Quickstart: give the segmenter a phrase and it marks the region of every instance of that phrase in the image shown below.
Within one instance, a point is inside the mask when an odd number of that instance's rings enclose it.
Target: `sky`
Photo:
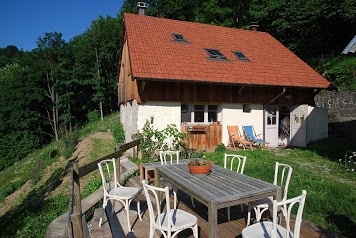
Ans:
[[[92,21],[98,19],[99,16],[110,16],[115,17],[119,12],[124,0],[34,0],[2,0],[0,3],[0,47],[4,48],[9,45],[14,45],[19,49],[26,51],[30,51],[37,47],[37,43],[38,37],[43,37],[45,32],[57,32],[63,34],[63,39],[67,42],[73,37],[82,33],[90,27]]]

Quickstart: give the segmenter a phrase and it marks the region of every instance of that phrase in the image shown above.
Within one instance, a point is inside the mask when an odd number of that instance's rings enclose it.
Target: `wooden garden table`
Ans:
[[[164,177],[184,192],[208,207],[209,238],[217,237],[217,210],[223,208],[232,206],[267,197],[273,196],[275,199],[280,200],[280,187],[263,181],[259,179],[254,178],[231,171],[215,165],[212,166],[212,171],[208,176],[200,177],[190,174],[188,167],[186,163],[179,163],[181,164],[157,165],[155,167],[155,186],[160,186],[160,176]]]

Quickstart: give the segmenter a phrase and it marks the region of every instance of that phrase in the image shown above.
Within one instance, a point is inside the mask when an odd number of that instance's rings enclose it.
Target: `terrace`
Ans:
[[[90,227],[82,215],[86,213],[102,199],[102,189],[98,190],[87,198],[81,201],[79,192],[80,186],[80,178],[92,171],[97,170],[96,165],[98,161],[109,158],[120,158],[124,151],[134,147],[137,153],[138,140],[122,146],[114,153],[81,168],[73,167],[73,182],[71,188],[72,193],[71,206],[72,209],[69,214],[61,217],[63,222],[68,225],[62,226],[64,237],[89,237],[89,233],[94,237],[147,237],[149,232],[149,223],[148,212],[145,205],[145,198],[141,193],[140,200],[142,201],[143,221],[138,220],[134,203],[131,208],[134,209],[130,211],[130,219],[133,231],[128,233],[125,214],[119,204],[115,202],[115,213],[111,215],[111,208],[109,203],[106,209],[107,218],[105,218],[102,226],[98,228],[99,219],[103,212],[103,208],[96,208],[93,217],[90,222]],[[241,231],[245,226],[246,208],[242,214],[239,206],[234,206],[231,210],[231,221],[228,221],[226,209],[219,209],[217,216],[218,223],[217,228],[217,237],[241,237]],[[180,190],[178,196],[179,203],[178,208],[197,216],[199,229],[199,237],[209,237],[208,210],[206,206],[197,202],[195,208],[191,204],[190,197]],[[301,230],[301,237],[342,237],[321,228],[317,225],[303,219]],[[121,166],[118,166],[119,173],[127,176],[133,173],[136,168],[130,161],[121,159]],[[140,180],[137,176],[133,176],[127,181],[126,186],[131,186],[142,187]],[[191,237],[189,231],[181,234],[179,237]],[[54,226],[59,229],[58,223],[62,223],[57,219],[57,223],[53,222],[50,226]],[[160,237],[159,233],[154,237]],[[88,227],[91,228],[90,232]]]

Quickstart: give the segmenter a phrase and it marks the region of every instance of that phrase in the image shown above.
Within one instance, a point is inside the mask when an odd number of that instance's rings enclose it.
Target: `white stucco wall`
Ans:
[[[132,103],[128,103],[120,105],[120,119],[124,129],[125,135],[125,139],[126,143],[132,141],[132,135],[137,133],[138,129],[137,126],[137,122],[139,107],[136,100],[135,99]]]
[[[243,133],[242,126],[245,125],[252,125],[257,133],[255,134],[263,134],[263,105],[257,104],[250,104],[251,112],[247,113],[243,113],[243,104],[221,104],[221,120],[223,128],[222,133],[222,141],[227,147],[229,139],[227,127],[229,125],[237,125],[241,133]]]
[[[328,112],[327,108],[315,107],[308,106],[308,115],[306,123],[307,127],[307,143],[318,140],[329,137],[328,136]]]
[[[181,117],[181,102],[147,102],[139,105],[137,125],[138,130],[142,131],[142,129],[147,119],[151,122],[151,118],[153,118],[153,128],[156,129],[161,130],[167,127],[168,124],[175,124],[180,131]]]

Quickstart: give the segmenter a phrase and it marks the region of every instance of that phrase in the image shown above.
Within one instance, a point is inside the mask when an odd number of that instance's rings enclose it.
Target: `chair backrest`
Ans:
[[[292,167],[286,164],[281,164],[283,163],[276,162],[275,169],[274,181],[274,185],[277,185],[281,187],[282,193],[282,201],[286,200],[287,199],[289,184],[291,177],[292,171],[293,171]]]
[[[167,164],[167,160],[168,162],[168,163],[172,164],[174,160],[173,159],[175,156],[177,165],[179,162],[179,153],[180,155],[179,151],[161,151],[159,152],[161,164],[163,165]]]
[[[115,158],[111,159],[104,160],[98,163],[98,167],[101,175],[103,188],[105,193],[108,194],[111,189],[116,188],[118,187],[118,183],[116,171],[116,167]]]
[[[233,141],[237,140],[235,141],[240,141],[241,139],[240,133],[238,127],[239,126],[227,126],[228,128],[228,132],[230,137]]]
[[[226,154],[225,152],[224,159],[224,168],[226,169],[228,164],[228,160],[230,160],[230,170],[233,170],[234,165],[234,161],[238,161],[236,172],[242,174],[243,174],[246,161],[246,156],[237,155],[231,154]]]
[[[286,222],[285,220],[286,226],[286,233],[284,237],[288,237],[299,238],[300,236],[300,229],[302,220],[302,216],[305,203],[306,195],[307,194],[306,190],[303,190],[301,195],[297,197],[289,199],[284,201],[278,202],[275,199],[273,202],[273,219],[272,232],[271,237],[274,238],[281,237],[275,232],[277,229],[278,217],[277,212],[278,214],[278,207],[282,207],[280,208],[286,207],[288,211],[282,211],[287,215],[285,216]],[[290,233],[291,229],[291,211],[293,207],[296,203],[297,204],[299,205],[296,217],[295,216],[294,226],[293,237]]]
[[[173,225],[171,213],[170,205],[169,192],[169,187],[161,188],[153,186],[147,184],[145,180],[142,180],[143,187],[146,198],[148,208],[149,212],[150,223],[152,227],[154,225],[156,220],[161,221],[163,220],[161,216],[162,211],[160,199],[160,193],[165,197],[166,207],[166,216],[171,219],[167,219],[168,221],[168,229],[171,229],[172,225]],[[158,229],[161,229],[162,224],[157,224],[159,225]],[[152,203],[151,196],[154,200],[154,203]],[[157,219],[154,218],[158,215]]]
[[[252,126],[243,126],[243,129],[246,137],[249,141],[254,140],[256,140],[254,131]]]

